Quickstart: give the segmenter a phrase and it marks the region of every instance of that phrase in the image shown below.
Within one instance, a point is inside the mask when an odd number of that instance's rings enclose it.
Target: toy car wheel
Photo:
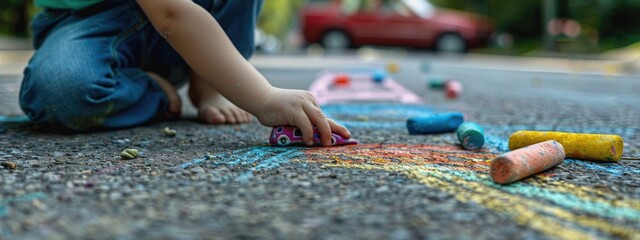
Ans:
[[[290,143],[290,139],[286,136],[282,135],[284,136],[280,136],[277,140],[278,145],[282,146],[286,146],[287,145]]]
[[[331,145],[335,145],[336,143],[336,138],[332,136],[331,141]]]
[[[322,38],[322,42],[321,42],[324,47],[328,49],[345,49],[349,47],[351,43],[350,37],[343,31],[339,30],[330,30],[324,34]]]
[[[435,48],[437,51],[441,52],[458,53],[465,52],[467,47],[465,41],[459,34],[455,33],[446,33],[439,37],[436,43]]]

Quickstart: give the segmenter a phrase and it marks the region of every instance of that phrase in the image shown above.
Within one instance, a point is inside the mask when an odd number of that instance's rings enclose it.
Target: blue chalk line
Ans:
[[[0,122],[9,123],[21,123],[28,122],[31,120],[26,116],[0,116]]]
[[[333,118],[337,116],[350,116],[354,117],[361,116],[367,116],[372,118],[379,117],[387,118],[392,117],[396,118],[399,120],[404,121],[409,117],[422,115],[432,113],[433,109],[429,107],[422,105],[391,104],[390,104],[376,104],[333,104],[320,106],[328,117]]]
[[[287,147],[283,148],[264,146],[254,146],[254,147],[238,149],[231,152],[208,155],[202,158],[192,160],[192,161],[179,165],[182,169],[187,168],[207,162],[211,161],[214,167],[225,165],[229,167],[246,166],[252,166],[245,172],[237,176],[235,180],[244,181],[250,179],[253,175],[253,171],[268,169],[274,169],[290,162],[290,160],[303,155],[302,147]]]
[[[640,219],[640,211],[632,208],[615,206],[607,203],[590,201],[579,197],[571,193],[555,191],[531,185],[525,182],[518,182],[508,185],[502,185],[493,183],[487,175],[480,175],[476,172],[472,171],[458,170],[454,170],[444,166],[439,168],[441,171],[469,181],[479,182],[486,185],[514,194],[522,195],[533,198],[541,199],[545,199],[565,208],[572,209],[610,218],[624,218],[630,220]],[[429,171],[425,171],[421,170],[421,174],[434,175]],[[436,175],[436,177],[443,177]]]
[[[0,199],[0,216],[6,216],[10,213],[9,208],[6,204],[13,202],[17,202],[32,201],[36,199],[40,199],[48,197],[45,193],[41,192],[35,192],[37,193],[33,193],[12,198],[6,199]]]

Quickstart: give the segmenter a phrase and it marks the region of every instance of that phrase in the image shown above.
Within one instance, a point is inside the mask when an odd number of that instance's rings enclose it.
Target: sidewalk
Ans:
[[[0,51],[9,50],[29,50],[33,49],[32,44],[30,39],[19,38],[10,36],[6,36],[0,35]]]
[[[485,70],[517,71],[524,72],[540,72],[615,76],[636,75],[640,73],[640,62],[636,60],[629,60],[617,55],[610,54],[599,59],[581,59],[538,57],[504,56],[497,55],[475,54],[471,53],[460,55],[442,55],[430,53],[417,53],[389,52],[374,50],[360,50],[353,54],[345,55],[313,56],[299,55],[256,55],[250,60],[257,68],[270,69],[292,68],[297,69],[322,69],[367,64],[385,64],[392,61],[401,64],[414,64],[427,65],[431,68],[464,66],[464,68],[475,68]]]
[[[32,50],[2,50],[0,53],[0,76],[18,76],[22,75],[24,69],[27,63],[33,52]]]
[[[640,75],[640,44],[611,51],[596,57],[595,59],[582,59],[539,57],[506,56],[479,54],[470,53],[461,55],[441,55],[429,52],[414,53],[403,50],[386,50],[363,48],[341,54],[326,54],[322,55],[314,54],[265,55],[257,54],[251,59],[251,63],[257,68],[262,69],[320,69],[367,64],[385,64],[391,61],[396,61],[400,64],[414,64],[427,65],[432,68],[440,66],[447,67],[463,66],[467,68],[474,68],[486,70],[497,70],[581,74],[613,76]],[[0,36],[0,75],[7,75],[16,76],[21,74],[33,52],[29,40],[11,38]]]

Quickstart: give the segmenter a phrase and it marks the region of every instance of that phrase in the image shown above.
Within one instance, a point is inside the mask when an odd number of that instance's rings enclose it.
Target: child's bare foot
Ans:
[[[169,107],[166,116],[169,118],[175,118],[180,117],[181,111],[181,100],[175,88],[172,84],[162,77],[152,72],[147,72],[148,75],[158,83],[167,97],[169,103]]]
[[[211,124],[227,124],[247,123],[251,121],[251,115],[247,112],[234,105],[223,96],[194,72],[192,70],[192,76],[189,88],[189,96],[194,106],[198,107],[198,118],[200,122]]]

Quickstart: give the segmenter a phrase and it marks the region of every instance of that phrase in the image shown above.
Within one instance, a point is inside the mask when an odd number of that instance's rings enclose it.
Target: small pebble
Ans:
[[[62,178],[59,175],[53,172],[47,172],[42,175],[43,179],[47,181],[48,182],[56,182],[60,180]]]
[[[134,159],[138,157],[139,155],[139,153],[137,149],[126,149],[122,151],[120,157],[121,155],[122,159]]]
[[[175,135],[177,134],[176,130],[170,129],[169,127],[165,127],[163,130],[164,134],[171,137],[177,136]]]
[[[12,162],[4,162],[0,163],[0,165],[7,169],[16,169],[17,167],[16,163]]]
[[[192,173],[197,175],[204,174],[206,173],[205,169],[204,169],[201,167],[196,167],[192,169],[191,170]]]
[[[357,118],[358,121],[368,121],[370,120],[369,116],[363,115],[358,115]]]

